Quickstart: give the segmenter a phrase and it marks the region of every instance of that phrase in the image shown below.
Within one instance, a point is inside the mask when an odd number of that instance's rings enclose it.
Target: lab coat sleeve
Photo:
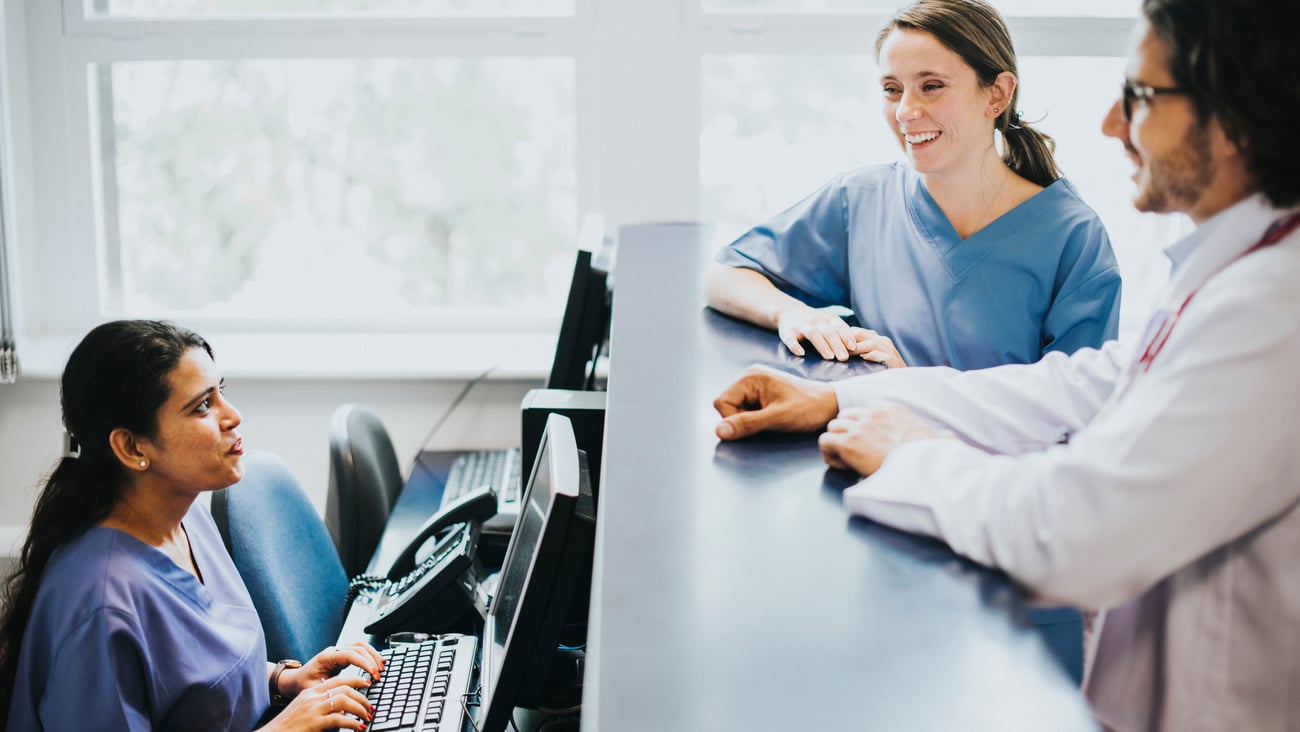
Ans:
[[[1295,415],[1300,402],[1300,318],[1300,294],[1287,294],[1284,302],[1250,299],[1248,288],[1240,281],[1207,286],[1185,313],[1153,368],[1067,444],[1021,455],[994,455],[956,440],[928,440],[909,444],[889,455],[879,472],[845,492],[845,504],[851,511],[899,527],[940,537],[959,553],[983,564],[1000,567],[1040,597],[1086,608],[1105,609],[1135,597],[1160,579],[1290,509],[1300,498],[1300,463]]]
[[[966,443],[990,453],[1017,454],[1038,450],[1082,429],[1097,413],[1114,388],[1114,384],[1127,359],[1127,348],[1112,340],[1101,349],[1083,349],[1070,356],[1054,351],[1035,364],[1013,365],[963,372],[947,367],[897,369],[836,382],[834,386],[841,411],[882,400],[904,404],[933,423],[956,432]]]

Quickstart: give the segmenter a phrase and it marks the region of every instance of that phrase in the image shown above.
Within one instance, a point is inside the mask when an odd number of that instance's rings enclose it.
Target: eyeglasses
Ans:
[[[1131,123],[1133,101],[1139,101],[1148,106],[1156,96],[1162,94],[1187,94],[1187,90],[1177,87],[1157,87],[1129,80],[1125,80],[1122,86],[1121,107],[1123,123],[1127,124]]]

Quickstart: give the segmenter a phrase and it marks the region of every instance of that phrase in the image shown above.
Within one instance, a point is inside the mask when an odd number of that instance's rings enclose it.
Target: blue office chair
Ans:
[[[251,452],[244,457],[245,475],[241,481],[212,494],[211,510],[223,538],[260,617],[270,659],[308,659],[336,641],[344,620],[344,607],[349,584],[329,534],[309,498],[287,465],[273,454]]]
[[[325,514],[325,519],[344,569],[350,577],[364,572],[378,544],[393,506],[403,485],[401,470],[388,432],[375,412],[358,404],[344,404],[335,411],[330,424],[330,475]]]

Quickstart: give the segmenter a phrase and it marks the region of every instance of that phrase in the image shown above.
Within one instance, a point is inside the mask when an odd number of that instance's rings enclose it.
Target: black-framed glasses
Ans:
[[[1132,106],[1134,101],[1140,101],[1148,106],[1156,96],[1162,94],[1184,94],[1188,93],[1185,89],[1177,87],[1157,87],[1130,80],[1125,80],[1122,85],[1121,108],[1124,124],[1130,123],[1132,115]]]

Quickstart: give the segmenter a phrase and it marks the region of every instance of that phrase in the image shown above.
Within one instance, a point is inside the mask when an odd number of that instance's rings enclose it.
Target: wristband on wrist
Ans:
[[[274,668],[269,678],[269,688],[271,703],[276,704],[283,704],[289,700],[280,692],[279,682],[281,674],[285,669],[292,669],[301,668],[303,664],[299,660],[286,659],[278,662]]]

